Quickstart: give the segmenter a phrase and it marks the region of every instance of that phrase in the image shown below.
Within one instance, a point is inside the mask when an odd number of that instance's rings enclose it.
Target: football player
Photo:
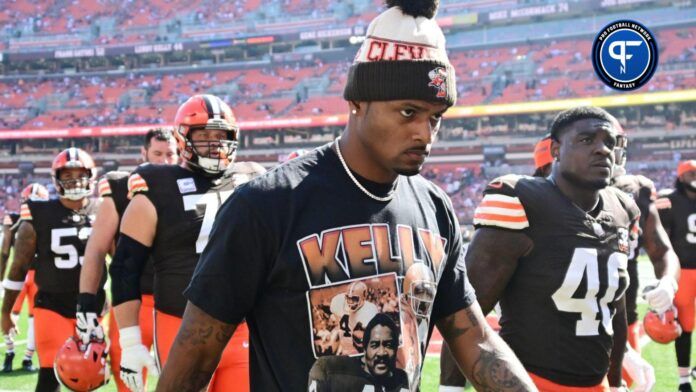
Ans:
[[[367,293],[368,289],[364,282],[356,281],[350,285],[348,291],[337,295],[332,299],[330,307],[332,314],[338,318],[339,322],[339,327],[342,332],[341,339],[344,350],[352,345],[358,353],[363,353],[363,348],[362,339],[366,325],[379,311],[376,305],[367,300]]]
[[[104,332],[97,322],[99,310],[96,306],[96,294],[103,276],[106,253],[112,253],[118,238],[118,229],[121,218],[128,203],[127,192],[128,172],[113,171],[105,174],[98,183],[98,193],[102,200],[94,222],[92,232],[85,251],[85,256],[80,279],[80,294],[78,298],[77,323],[77,333],[85,345],[92,338],[103,339]],[[147,132],[141,152],[142,162],[154,164],[176,164],[178,160],[176,140],[169,130],[156,128]],[[152,290],[153,280],[152,265],[148,261],[141,279],[141,304],[139,323],[141,327],[143,343],[149,350],[152,345],[153,337],[153,303]],[[119,343],[118,329],[112,309],[109,319],[110,362],[119,392],[124,392],[129,390],[118,376],[121,356],[121,349]],[[147,378],[144,372],[143,384]]]
[[[475,211],[474,222],[477,229],[466,255],[467,268],[484,313],[489,312],[499,300],[502,311],[500,334],[520,359],[540,391],[607,391],[621,386],[621,363],[626,342],[626,327],[624,293],[628,284],[627,267],[630,229],[636,224],[640,213],[634,202],[624,193],[609,186],[615,161],[615,148],[623,143],[614,118],[604,110],[593,107],[579,107],[558,113],[551,126],[551,152],[555,161],[549,178],[510,175],[501,177],[491,182],[484,191],[484,198]]]
[[[55,391],[60,386],[54,374],[53,365],[56,354],[68,338],[74,334],[76,322],[74,312],[79,291],[79,277],[86,243],[91,231],[91,224],[98,205],[91,199],[96,173],[95,165],[89,154],[79,148],[68,148],[57,155],[52,164],[52,176],[59,199],[46,201],[29,201],[22,205],[15,243],[15,257],[4,286],[7,290],[2,307],[2,332],[7,333],[15,326],[10,314],[11,308],[23,285],[32,260],[37,256],[34,266],[36,284],[38,288],[34,302],[35,334],[40,367],[36,391]],[[105,296],[101,289],[97,295],[97,306],[102,306]]]
[[[34,279],[33,261],[26,276],[24,285],[12,309],[12,317],[18,320],[25,298],[28,306],[28,314],[27,345],[22,363],[22,369],[26,371],[35,371],[32,360],[35,350],[34,327],[33,311],[34,299],[37,289]],[[9,258],[11,249],[14,244],[14,239],[19,223],[19,214],[15,213],[10,213],[5,216],[3,224],[3,237],[0,264],[1,276],[4,276],[5,263]],[[25,203],[29,200],[35,201],[42,200],[48,200],[49,196],[48,190],[42,185],[38,183],[34,183],[25,187],[20,194],[20,203]],[[6,350],[2,371],[7,372],[12,372],[12,363],[15,355],[14,350],[14,333],[4,335]]]
[[[215,95],[195,95],[179,107],[175,120],[175,132],[181,156],[181,165],[142,165],[128,178],[128,188],[131,199],[122,218],[118,245],[110,268],[114,310],[119,329],[122,357],[120,362],[121,378],[132,391],[143,390],[142,368],[146,367],[151,371],[156,371],[154,362],[142,340],[139,319],[141,300],[140,281],[144,265],[151,256],[154,272],[154,319],[155,353],[159,367],[166,364],[171,346],[179,327],[186,303],[182,293],[191,278],[201,253],[207,242],[209,233],[218,208],[232,193],[236,187],[264,171],[259,164],[233,163],[239,139],[239,131],[231,109]],[[245,325],[241,327],[227,346],[226,351],[209,387],[210,391],[245,391],[249,389],[248,362],[248,332]]]
[[[631,236],[631,249],[628,267],[630,283],[626,293],[626,305],[628,328],[628,341],[633,348],[640,353],[638,316],[636,302],[639,283],[637,260],[640,248],[644,247],[653,265],[656,277],[660,279],[657,285],[651,290],[645,293],[645,297],[651,309],[659,313],[663,313],[671,307],[675,294],[680,271],[678,258],[663,227],[655,204],[656,196],[656,190],[652,181],[641,175],[632,175],[626,174],[625,166],[626,160],[626,146],[622,146],[616,149],[617,155],[612,181],[613,186],[623,191],[633,198],[641,212],[640,220],[635,232]],[[616,126],[620,133],[625,135],[622,127],[617,122]],[[624,136],[621,140],[627,140]]]
[[[321,386],[312,383],[311,368],[323,361],[341,366],[324,368],[333,382],[328,388],[335,391],[374,390],[417,390],[420,386],[409,381],[419,379],[422,363],[399,362],[399,338],[417,329],[417,317],[397,318],[399,332],[386,334],[383,323],[379,333],[366,330],[363,337],[370,342],[364,353],[364,367],[352,360],[352,370],[390,383],[357,381],[344,384],[336,378],[344,364],[355,357],[316,356],[312,323],[316,318],[311,298],[321,298],[320,304],[354,281],[393,280],[395,288],[413,264],[422,264],[433,273],[436,298],[427,316],[428,334],[436,324],[456,355],[457,362],[474,380],[478,390],[531,391],[535,386],[509,348],[486,325],[466,276],[458,221],[446,193],[419,175],[438,132],[442,114],[457,101],[454,69],[447,58],[444,35],[433,18],[438,1],[390,0],[387,9],[370,24],[365,41],[350,70],[344,94],[349,109],[347,125],[339,139],[284,164],[239,188],[219,211],[208,243],[185,294],[189,302],[169,360],[157,385],[160,391],[197,390],[203,389],[216,368],[227,339],[243,320],[248,320],[253,358],[251,365],[252,389],[263,392],[313,390]],[[370,299],[376,304],[395,298],[391,287],[370,291]],[[215,331],[208,337],[200,331]],[[423,356],[407,356],[414,361]]]
[[[675,345],[679,377],[679,392],[692,391],[689,372],[691,353],[691,340],[695,322],[696,280],[696,160],[686,160],[679,163],[677,169],[677,178],[674,192],[657,200],[656,204],[665,229],[673,244],[681,265],[681,273],[674,303],[677,309],[678,319],[683,331],[680,337],[676,338]],[[696,367],[691,373],[696,376]]]

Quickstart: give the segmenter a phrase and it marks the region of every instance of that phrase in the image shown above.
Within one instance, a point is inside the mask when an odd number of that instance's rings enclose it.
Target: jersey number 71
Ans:
[[[226,201],[233,191],[229,190],[230,191],[222,191],[218,193],[192,194],[183,196],[184,208],[187,211],[196,209],[201,206],[205,209],[203,220],[196,243],[196,253],[201,254],[207,244],[209,235],[219,206]]]

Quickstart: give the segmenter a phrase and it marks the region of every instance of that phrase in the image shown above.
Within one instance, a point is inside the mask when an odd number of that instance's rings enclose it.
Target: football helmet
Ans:
[[[193,96],[180,106],[175,117],[175,134],[182,159],[186,161],[192,168],[199,169],[206,173],[215,175],[224,172],[230,164],[234,161],[238,145],[239,131],[235,117],[229,106],[216,96],[206,94]],[[225,130],[228,136],[223,140],[209,140],[193,142],[191,138],[193,132],[200,129],[211,130]]]
[[[110,377],[109,369],[106,362],[106,358],[108,353],[108,347],[106,343],[102,341],[91,341],[88,345],[82,344],[78,337],[70,337],[59,350],[55,358],[54,365],[54,370],[56,377],[63,386],[73,391],[82,392],[92,391],[100,387],[108,382]]]
[[[368,289],[365,283],[358,281],[353,283],[352,283],[348,290],[345,294],[345,311],[349,313],[353,313],[358,311],[364,304],[367,298],[367,293]]]
[[[97,172],[92,157],[82,149],[71,147],[60,152],[53,161],[51,171],[53,180],[56,190],[60,197],[72,200],[79,200],[91,196]],[[74,168],[86,170],[86,175],[78,179],[66,180],[60,180],[60,171],[64,169],[72,169]]]
[[[553,162],[553,157],[551,154],[551,147],[552,139],[550,135],[548,135],[536,143],[534,150],[534,162],[535,170],[540,169],[549,164]]]
[[[683,160],[678,163],[677,170],[677,177],[681,177],[684,174],[688,172],[696,170],[696,160]]]
[[[34,201],[42,200],[44,201],[49,199],[49,193],[47,189],[42,185],[38,183],[32,183],[23,189],[20,195],[20,202],[24,203],[29,200]]]
[[[417,316],[426,318],[430,317],[431,310],[434,300],[437,286],[435,282],[434,275],[428,266],[422,263],[415,263],[409,268],[404,276],[402,291]]]
[[[673,341],[682,334],[682,328],[678,322],[676,309],[673,307],[661,315],[651,310],[652,311],[647,312],[643,320],[643,325],[646,333],[653,341],[664,344],[667,344]]]
[[[696,160],[684,160],[680,161],[677,167],[677,181],[683,184],[688,189],[692,191],[696,191],[696,180],[689,181],[689,177],[694,178],[693,176],[685,176],[685,174],[696,170]]]

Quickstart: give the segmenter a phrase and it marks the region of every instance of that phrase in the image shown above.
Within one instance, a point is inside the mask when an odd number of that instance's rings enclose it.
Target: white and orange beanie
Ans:
[[[447,57],[444,34],[434,19],[440,0],[386,0],[388,9],[376,17],[368,27],[365,39],[350,69],[343,97],[350,101],[384,101],[410,99],[444,103],[451,107],[457,100],[455,72]]]

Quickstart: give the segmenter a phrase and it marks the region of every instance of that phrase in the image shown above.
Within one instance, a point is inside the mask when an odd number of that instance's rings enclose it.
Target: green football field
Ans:
[[[643,357],[655,367],[657,383],[653,390],[657,392],[677,391],[676,366],[676,361],[673,344],[667,345],[661,345],[653,342],[646,338],[643,342],[647,343],[643,349]],[[11,391],[33,391],[37,379],[36,374],[26,373],[19,370],[8,374],[0,373],[0,392]],[[439,380],[439,358],[428,357],[425,363],[422,380],[421,391],[426,392],[432,392],[437,391]],[[16,350],[15,367],[19,367],[26,345],[26,312],[23,312],[19,324],[21,330],[17,339]],[[646,258],[642,258],[640,265],[641,284],[650,283],[653,277],[651,265]],[[156,383],[156,378],[150,377],[148,383],[148,390],[153,390]],[[107,391],[116,391],[115,385],[111,383],[100,390]],[[0,342],[0,352],[4,358],[5,345]],[[646,310],[645,305],[640,305],[641,317]],[[38,360],[35,356],[35,366],[38,366]]]

